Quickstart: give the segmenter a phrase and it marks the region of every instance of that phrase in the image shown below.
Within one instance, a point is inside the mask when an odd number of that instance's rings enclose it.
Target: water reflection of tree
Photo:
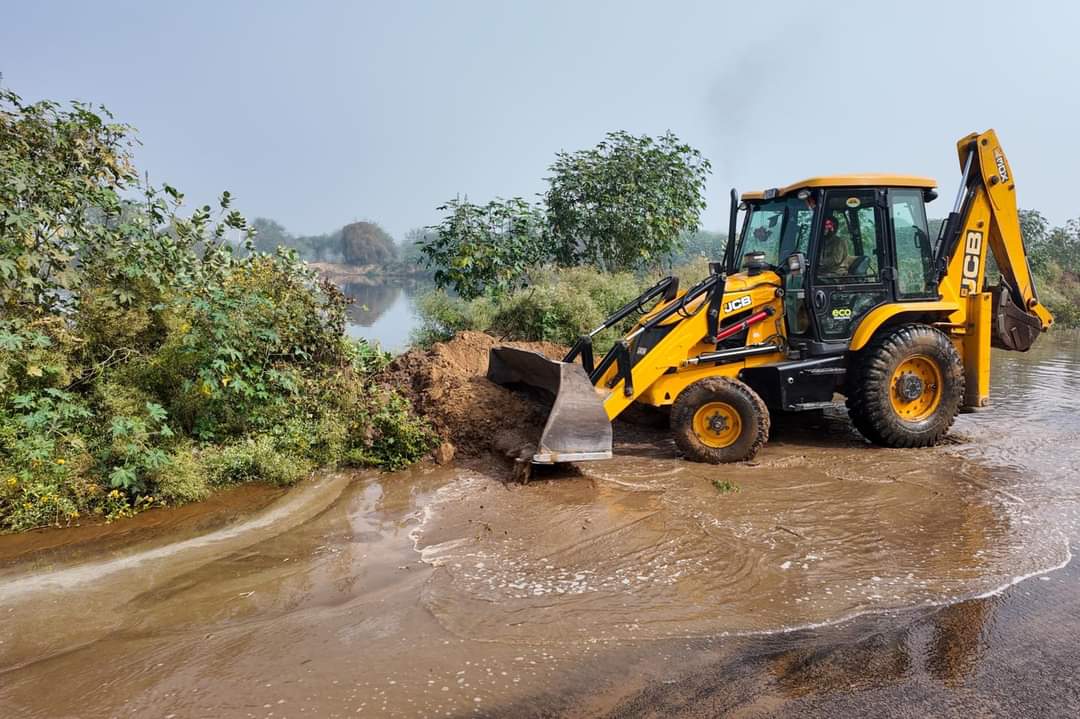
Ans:
[[[880,687],[905,681],[918,674],[931,677],[949,688],[963,685],[987,649],[987,626],[993,622],[994,600],[983,598],[965,601],[924,612],[910,624],[871,633],[868,637],[848,641],[817,641],[773,655],[769,666],[783,692],[790,697],[833,691],[851,691]],[[929,475],[976,487],[974,494],[959,493],[957,502],[932,501],[921,508],[928,520],[926,524],[948,530],[932,538],[936,546],[926,546],[924,573],[956,582],[991,569],[985,566],[987,550],[992,543],[1006,541],[1014,529],[1010,515],[995,503],[986,501],[987,493],[977,488],[1001,486],[1009,473],[974,462],[948,463],[940,457]]]
[[[944,607],[936,615],[933,622],[934,630],[927,649],[926,663],[929,673],[945,685],[951,687],[961,686],[983,655],[988,645],[986,626],[992,621],[993,601],[987,598],[979,598]]]
[[[351,323],[363,327],[371,327],[398,298],[402,291],[402,287],[397,284],[376,283],[368,282],[354,282],[341,285],[341,290],[355,301],[348,309],[348,316]]]

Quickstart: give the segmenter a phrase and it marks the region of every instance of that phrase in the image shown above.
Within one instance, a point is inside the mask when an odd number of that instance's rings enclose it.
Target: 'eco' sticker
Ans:
[[[858,197],[849,197],[846,201],[846,206],[849,208],[856,208],[860,206],[861,202]]]

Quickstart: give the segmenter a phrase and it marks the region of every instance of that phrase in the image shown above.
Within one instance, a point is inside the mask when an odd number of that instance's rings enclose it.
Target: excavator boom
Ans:
[[[1049,329],[1053,322],[1050,312],[1039,300],[1021,232],[1012,170],[994,130],[973,133],[958,141],[957,146],[962,174],[962,180],[953,209],[943,227],[939,271],[943,293],[971,301],[983,291],[987,249],[991,250],[1001,275],[1001,285],[990,290],[992,294],[990,339],[993,345],[1006,349],[1026,351],[1040,333]]]

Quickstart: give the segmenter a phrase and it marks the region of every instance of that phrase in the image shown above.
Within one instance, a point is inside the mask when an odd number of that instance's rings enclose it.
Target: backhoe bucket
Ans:
[[[532,462],[546,464],[612,458],[612,428],[601,399],[582,366],[575,363],[553,361],[536,352],[501,346],[490,349],[487,377],[496,384],[505,385],[522,384],[542,389],[555,398]]]

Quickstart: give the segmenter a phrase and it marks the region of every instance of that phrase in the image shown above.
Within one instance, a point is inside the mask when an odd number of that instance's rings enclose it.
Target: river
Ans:
[[[412,334],[420,325],[415,306],[415,298],[430,288],[430,281],[399,277],[374,277],[345,282],[340,285],[344,293],[353,300],[348,310],[348,320],[347,333],[354,338],[362,338],[378,344],[385,350],[395,353],[403,351],[408,345]]]
[[[7,717],[599,716],[1075,716],[1079,713],[1080,575],[1071,554],[1080,536],[1080,348],[1077,335],[1059,331],[1043,339],[1027,354],[994,352],[993,409],[960,417],[946,444],[932,449],[898,450],[869,447],[853,432],[840,410],[777,420],[770,442],[752,464],[716,467],[681,461],[666,433],[629,425],[617,427],[616,459],[549,471],[527,486],[503,485],[504,467],[479,462],[398,472],[322,474],[287,492],[245,486],[203,505],[150,513],[113,525],[0,538],[0,715]],[[739,489],[721,494],[711,482],[722,477]]]

